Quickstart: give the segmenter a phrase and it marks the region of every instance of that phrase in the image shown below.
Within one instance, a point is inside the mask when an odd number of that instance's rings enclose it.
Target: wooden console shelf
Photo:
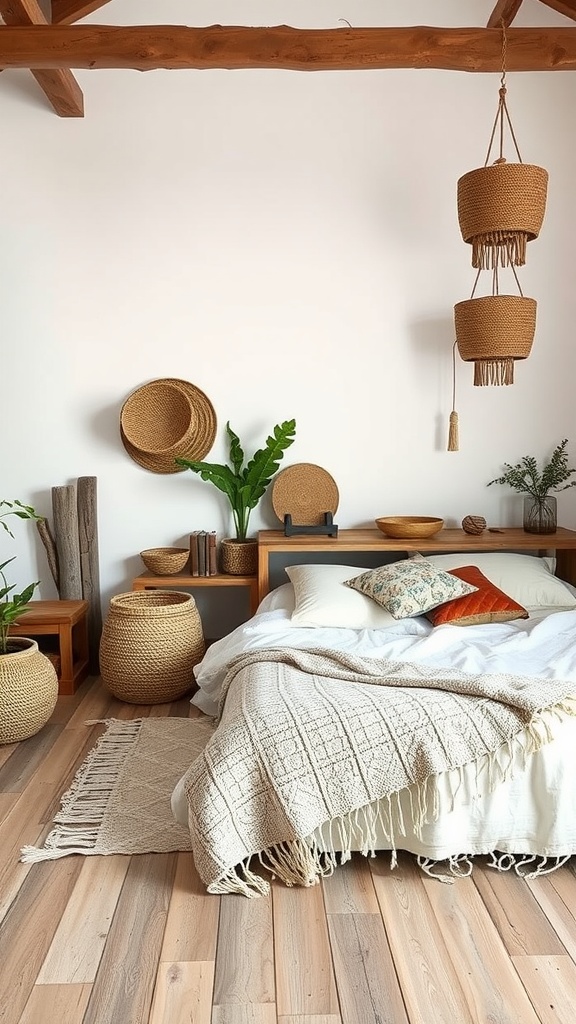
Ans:
[[[88,639],[87,622],[88,602],[84,600],[39,600],[30,602],[29,611],[25,612],[10,627],[10,634],[34,638],[42,636],[55,636],[60,661],[59,682],[59,695],[72,695],[88,673]]]
[[[170,590],[179,587],[189,588],[222,587],[250,587],[250,615],[254,614],[258,605],[258,577],[254,575],[234,575],[221,573],[210,576],[194,576],[186,572],[162,576],[147,572],[137,576],[132,582],[132,590],[156,589],[157,588]]]
[[[560,528],[553,534],[533,534],[525,532],[522,528],[503,528],[493,532],[486,530],[481,535],[470,535],[459,529],[444,529],[433,537],[424,539],[397,539],[387,537],[375,528],[342,529],[336,538],[308,535],[286,537],[283,531],[263,530],[258,533],[259,554],[258,591],[260,600],[268,593],[270,577],[270,556],[274,554],[299,553],[311,554],[329,551],[354,552],[396,552],[401,553],[419,551],[430,554],[455,551],[477,552],[482,551],[554,551],[557,559],[556,574],[565,581],[576,585],[576,531]]]

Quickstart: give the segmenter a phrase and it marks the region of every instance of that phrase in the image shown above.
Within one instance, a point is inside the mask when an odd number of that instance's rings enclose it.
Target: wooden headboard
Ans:
[[[521,528],[507,528],[488,530],[479,535],[470,535],[459,529],[444,529],[433,537],[423,540],[398,540],[386,537],[377,528],[342,529],[336,538],[311,535],[284,536],[283,531],[263,530],[258,533],[258,581],[259,601],[270,592],[271,560],[274,555],[289,555],[308,562],[315,555],[337,552],[341,561],[344,554],[356,555],[368,552],[389,556],[394,553],[401,555],[416,551],[429,554],[453,552],[510,551],[556,556],[556,576],[576,586],[576,531],[560,528],[553,534],[543,535],[527,533]]]

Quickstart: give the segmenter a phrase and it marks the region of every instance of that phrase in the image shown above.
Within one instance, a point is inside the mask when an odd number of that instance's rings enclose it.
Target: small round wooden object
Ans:
[[[485,518],[481,516],[467,515],[462,521],[462,529],[467,533],[473,535],[480,535],[486,528],[487,523]]]

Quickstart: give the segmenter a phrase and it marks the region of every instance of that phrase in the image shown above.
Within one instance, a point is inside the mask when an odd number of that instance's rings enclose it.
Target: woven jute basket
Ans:
[[[175,574],[183,570],[187,563],[189,556],[189,549],[176,547],[164,547],[160,548],[145,549],[139,553],[146,567],[153,573],[159,575],[170,575]]]
[[[0,744],[12,743],[27,739],[38,732],[48,721],[56,704],[58,693],[57,673],[51,661],[39,650],[37,642],[28,638],[10,637],[9,644],[13,652],[0,655]]]
[[[256,540],[248,540],[240,541],[233,539],[223,539],[220,545],[221,567],[223,573],[234,575],[254,575],[258,568],[258,545]]]
[[[100,668],[103,681],[115,697],[130,703],[156,704],[175,700],[183,696],[194,684],[193,668],[202,658],[206,651],[201,620],[193,597],[186,593],[162,590],[123,593],[112,597],[102,632],[100,647]]]
[[[127,399],[122,408],[120,418],[123,434],[127,441],[139,451],[154,456],[175,456],[191,442],[195,426],[195,418],[191,404],[182,389],[169,382],[157,380],[138,389]]]
[[[152,381],[137,389],[125,402],[120,415],[120,436],[125,449],[131,458],[142,467],[154,473],[165,474],[182,472],[187,468],[176,463],[176,457],[194,461],[201,461],[211,449],[215,439],[217,423],[214,407],[204,392],[192,383],[176,378],[165,378]],[[186,415],[190,415],[190,425],[177,442],[176,435],[185,427]],[[158,432],[157,411],[165,425],[162,429],[163,436]],[[174,424],[171,419],[172,406],[179,411]],[[186,400],[189,412],[183,413],[182,398]],[[179,397],[175,397],[174,391],[179,392]]]
[[[530,353],[535,333],[537,303],[534,299],[522,296],[498,295],[473,298],[457,303],[454,308],[455,328],[459,354],[463,360],[475,362],[474,385],[501,384],[512,384],[514,377],[514,361],[527,358]]]
[[[546,206],[548,175],[547,170],[535,165],[503,161],[470,171],[459,179],[457,189],[458,217],[463,240],[472,245],[472,266],[483,270],[499,266],[524,265],[526,257],[526,244],[537,237],[542,225]]]

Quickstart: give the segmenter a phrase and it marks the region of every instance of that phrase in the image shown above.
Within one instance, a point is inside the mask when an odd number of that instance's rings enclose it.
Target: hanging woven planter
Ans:
[[[467,299],[458,303],[454,306],[454,316],[457,346],[462,360],[474,362],[474,386],[497,385],[511,385],[514,380],[514,361],[527,358],[531,350],[535,333],[537,304],[534,299],[522,296],[506,295],[493,295]]]
[[[484,166],[463,175],[458,181],[457,195],[459,224],[464,241],[472,246],[472,266],[479,269],[494,269],[499,266],[523,266],[526,260],[526,244],[538,236],[543,221],[546,204],[548,177],[547,171],[538,166],[523,163],[506,101],[506,58],[507,42],[504,21],[502,21],[502,73],[497,110],[492,129]],[[507,128],[519,162],[507,163],[504,153],[504,139]],[[497,159],[488,167],[492,149],[497,132],[499,140],[499,153]]]
[[[458,179],[457,192],[458,216],[463,240],[472,246],[472,267],[491,270],[498,266],[524,265],[526,260],[526,244],[538,236],[543,222],[546,206],[548,175],[546,170],[536,165],[520,163],[508,163],[503,158],[494,164],[470,171]]]

